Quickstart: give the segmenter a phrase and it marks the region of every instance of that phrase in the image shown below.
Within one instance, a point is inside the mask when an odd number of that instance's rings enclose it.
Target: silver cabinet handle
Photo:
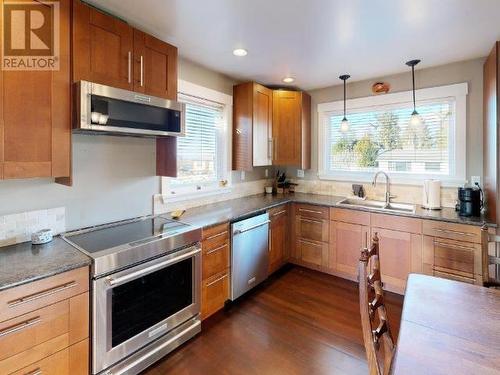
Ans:
[[[228,246],[226,245],[228,244],[225,244],[223,245],[213,249],[206,252],[206,255],[216,252]]]
[[[38,315],[37,317],[30,319],[10,327],[0,331],[0,338],[14,333],[35,325],[41,322],[41,319]]]
[[[306,212],[318,214],[322,214],[324,212],[320,211],[307,209],[301,208],[299,208],[299,212]]]
[[[111,286],[115,286],[135,279],[145,275],[149,274],[158,270],[166,267],[170,265],[191,257],[201,252],[201,249],[197,248],[196,249],[179,256],[159,263],[139,270],[120,277],[114,278],[110,276],[106,277],[107,283]]]
[[[438,232],[445,233],[447,233],[457,235],[459,235],[475,237],[476,235],[472,233],[463,232],[459,231],[450,230],[438,228],[434,228],[432,229]]]
[[[204,240],[210,240],[218,237],[223,235],[227,235],[228,231],[225,231],[218,233],[214,235],[208,237]]]
[[[472,251],[476,250],[474,248],[461,245],[444,243],[445,242],[434,241],[434,244],[438,246],[451,249],[456,248],[458,248],[466,250]]]
[[[320,246],[320,244],[316,243],[315,242],[302,239],[298,239],[300,240],[298,241],[306,244],[309,244],[315,246]]]
[[[215,280],[214,280],[206,285],[206,287],[208,287],[222,280],[228,276],[228,274],[227,273],[223,275]]]
[[[63,291],[67,289],[75,287],[77,285],[76,281],[72,281],[62,285],[37,293],[27,296],[8,302],[8,307],[11,308],[18,306],[25,303],[31,302],[35,300],[49,296]]]
[[[273,153],[274,143],[272,138],[269,138],[268,141],[268,159],[272,160],[273,158]]]
[[[40,375],[42,374],[42,370],[40,368],[36,368],[36,369],[30,372],[25,374],[26,375]]]
[[[278,216],[287,212],[286,210],[282,210],[282,211],[277,212],[271,215],[274,217]]]
[[[144,59],[142,55],[140,57],[140,86],[143,87],[144,85]]]
[[[300,218],[300,221],[305,222],[319,224],[323,224],[323,222],[321,221],[308,219]]]
[[[128,51],[128,83],[131,83],[132,79],[132,52],[130,51]]]
[[[254,229],[268,224],[269,222],[270,224],[270,220],[268,220],[266,221],[258,224],[244,229],[242,230],[235,230],[233,234],[234,235],[236,235],[244,233]]]

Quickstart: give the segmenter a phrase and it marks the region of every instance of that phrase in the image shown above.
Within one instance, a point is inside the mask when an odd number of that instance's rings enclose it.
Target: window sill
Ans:
[[[179,202],[188,200],[199,199],[207,197],[219,195],[231,193],[232,189],[231,185],[226,187],[210,189],[205,190],[185,192],[181,192],[176,194],[161,194],[163,203]]]
[[[405,176],[393,174],[389,173],[391,184],[399,185],[418,186],[422,186],[424,180],[429,179],[441,180],[441,187],[450,187],[450,188],[463,186],[467,182],[465,179],[455,178],[457,179],[449,178],[444,178],[443,176],[435,175],[427,175]],[[324,173],[318,173],[318,179],[323,180],[344,182],[363,183],[372,183],[375,172],[372,174],[367,173],[357,174],[347,172],[343,173],[341,171],[342,175],[337,174],[333,175]],[[386,179],[382,178],[382,183],[384,183]]]

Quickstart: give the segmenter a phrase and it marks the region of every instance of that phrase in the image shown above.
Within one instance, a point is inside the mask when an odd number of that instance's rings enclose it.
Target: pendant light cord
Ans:
[[[416,107],[415,92],[415,76],[414,71],[415,67],[416,66],[412,65],[412,76],[413,92],[413,99],[414,111],[416,111]]]
[[[344,106],[344,120],[346,117],[346,80],[344,80],[344,104],[343,102]]]

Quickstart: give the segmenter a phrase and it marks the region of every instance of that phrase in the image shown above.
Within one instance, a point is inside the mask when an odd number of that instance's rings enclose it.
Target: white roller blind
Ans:
[[[206,100],[184,95],[180,95],[178,99],[186,104],[186,136],[177,138],[178,177],[171,182],[176,185],[199,184],[213,183],[218,180],[219,159],[218,155],[219,147],[219,136],[218,132],[220,128],[224,109],[223,105]]]
[[[417,108],[422,120],[422,126],[412,126],[409,121],[413,109],[411,103],[401,103],[381,106],[361,108],[354,110],[348,110],[347,116],[350,124],[349,130],[345,133],[340,131],[340,124],[344,114],[340,112],[327,112],[325,117],[326,153],[326,167],[331,171],[372,172],[376,170],[382,170],[410,174],[421,174],[450,175],[450,130],[455,120],[455,98],[445,98],[428,102],[419,102]]]

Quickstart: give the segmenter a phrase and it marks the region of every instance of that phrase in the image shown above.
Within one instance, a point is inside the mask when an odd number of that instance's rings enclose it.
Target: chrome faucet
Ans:
[[[375,187],[377,183],[377,179],[380,174],[383,174],[386,178],[386,183],[385,200],[385,204],[384,208],[388,208],[390,206],[390,202],[391,198],[395,198],[395,196],[392,196],[390,192],[390,179],[387,173],[383,171],[378,171],[374,176],[372,184]]]

